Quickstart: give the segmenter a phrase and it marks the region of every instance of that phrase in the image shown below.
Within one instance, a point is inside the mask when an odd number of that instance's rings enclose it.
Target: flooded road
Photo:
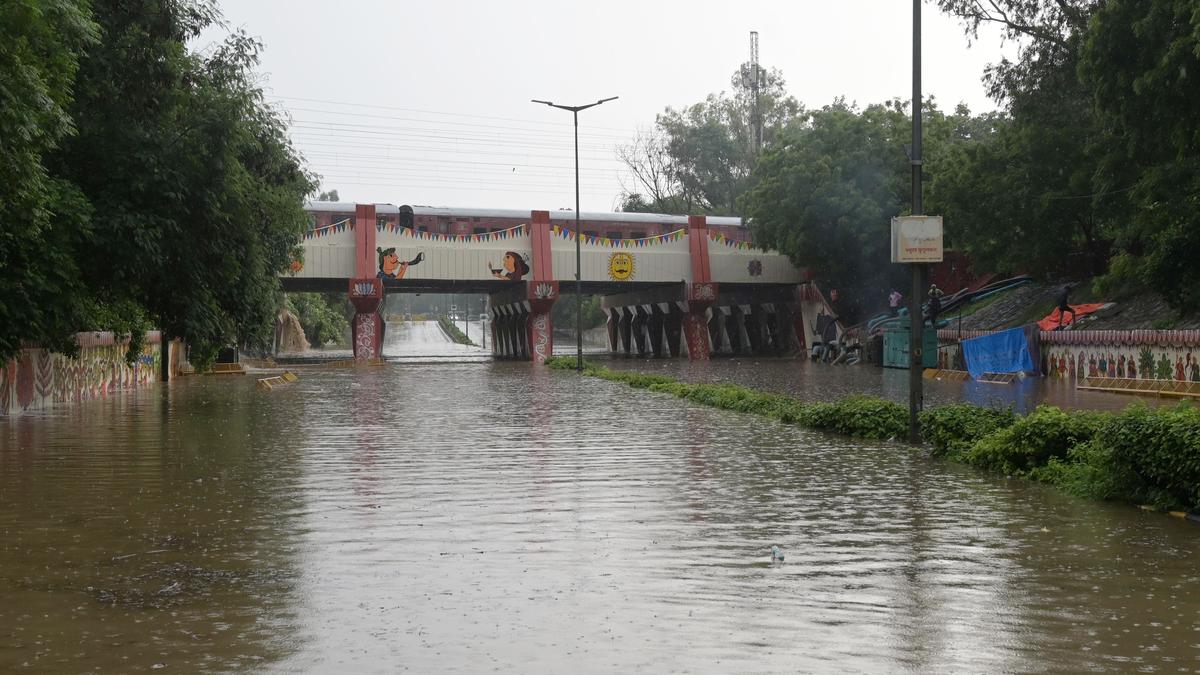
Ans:
[[[902,445],[853,441],[526,364],[416,359],[364,369],[304,368],[299,382],[264,394],[247,378],[194,377],[120,396],[0,421],[0,671],[479,672],[1194,672],[1200,669],[1200,528],[1165,516],[1070,498],[1045,488],[935,461]],[[449,349],[419,329],[407,336],[390,326],[388,354],[435,354]],[[779,360],[736,368],[785,387]],[[771,562],[771,545],[782,547],[785,561]]]

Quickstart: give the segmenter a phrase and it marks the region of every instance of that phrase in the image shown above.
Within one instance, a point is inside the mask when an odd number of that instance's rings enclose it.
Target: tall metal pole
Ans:
[[[924,266],[919,263],[912,263],[912,283],[909,308],[910,315],[909,414],[909,442],[915,445],[921,442],[918,414],[923,406],[923,369],[924,323],[922,311],[923,281]],[[913,0],[913,54],[912,139],[911,167],[912,171],[912,215],[923,215],[921,180],[922,158],[922,106],[921,83],[921,0]]]
[[[581,263],[581,243],[580,196],[578,133],[578,112],[618,98],[610,97],[589,104],[578,106],[568,106],[556,104],[549,101],[535,99],[531,102],[544,104],[552,107],[572,111],[574,121],[575,171],[575,200],[576,282],[577,320],[577,371],[582,372],[583,368],[582,341],[582,286]]]
[[[573,110],[574,124],[575,164],[575,180],[576,260],[576,287],[577,319],[576,323],[577,333],[577,372],[583,372],[582,310],[581,248],[580,195],[579,162],[578,135],[578,110]]]

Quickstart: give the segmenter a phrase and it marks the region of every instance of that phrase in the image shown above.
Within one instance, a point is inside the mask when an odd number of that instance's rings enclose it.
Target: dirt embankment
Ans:
[[[1082,319],[1077,328],[1083,330],[1189,329],[1200,329],[1200,315],[1182,316],[1168,305],[1162,297],[1154,294],[1143,294],[1112,302],[1112,306]],[[1061,287],[1056,285],[1030,284],[1014,289],[974,312],[961,318],[962,330],[995,330],[1013,327],[1039,320],[1049,314],[1055,307]],[[1074,304],[1109,302],[1106,298],[1077,298],[1074,293],[1069,301]],[[944,317],[950,321],[948,328],[959,328],[958,316],[951,314]]]

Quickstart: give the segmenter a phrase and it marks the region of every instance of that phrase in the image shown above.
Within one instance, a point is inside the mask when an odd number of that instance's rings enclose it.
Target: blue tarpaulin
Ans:
[[[1001,373],[1034,372],[1034,366],[1025,332],[1022,328],[1014,328],[989,335],[961,341],[961,347],[968,370],[972,378],[977,380],[985,373]]]

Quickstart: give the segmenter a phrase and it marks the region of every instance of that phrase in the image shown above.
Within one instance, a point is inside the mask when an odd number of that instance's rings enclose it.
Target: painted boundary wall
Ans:
[[[0,415],[14,415],[29,410],[45,409],[57,404],[72,403],[106,396],[113,393],[151,384],[158,381],[161,370],[161,334],[152,330],[147,336],[142,352],[132,366],[124,362],[128,341],[117,341],[111,332],[77,333],[76,340],[80,347],[78,358],[72,358],[37,347],[23,348],[19,355],[0,368]],[[183,351],[181,342],[172,340],[170,347],[171,373],[177,373]]]
[[[1200,382],[1200,330],[1171,330],[1039,331],[1040,357],[1037,365],[1044,376],[1073,382],[1090,377],[1112,377],[1151,380],[1167,380]],[[961,351],[957,341],[992,333],[992,331],[961,331],[945,329],[939,331],[939,367],[962,369]]]

